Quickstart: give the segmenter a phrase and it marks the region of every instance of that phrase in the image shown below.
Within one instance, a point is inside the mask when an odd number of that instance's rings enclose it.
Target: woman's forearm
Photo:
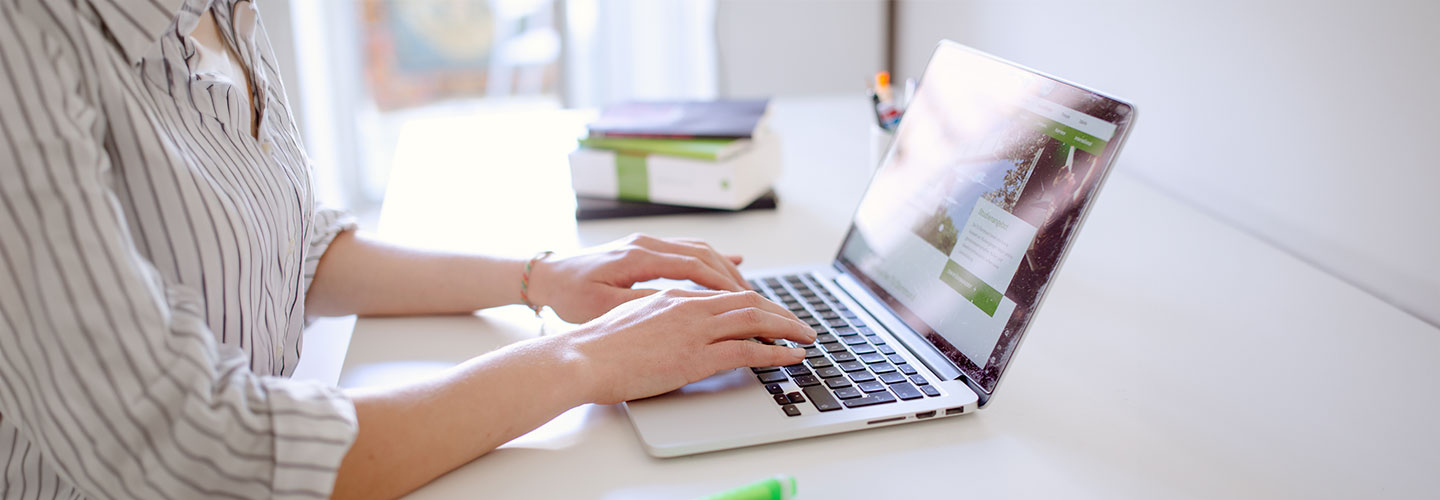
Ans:
[[[518,343],[461,364],[440,377],[400,387],[351,391],[359,423],[359,436],[341,464],[334,491],[334,498],[392,498],[402,495],[532,429],[587,400],[590,390],[585,384],[583,360],[562,338],[550,337]]]
[[[311,316],[362,315],[404,315],[462,313],[520,302],[519,288],[524,260],[418,250],[385,243],[346,230],[334,239],[319,263],[315,279],[306,295],[306,314]]]

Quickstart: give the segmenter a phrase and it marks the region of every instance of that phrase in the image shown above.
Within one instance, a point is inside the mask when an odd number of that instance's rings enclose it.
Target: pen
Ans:
[[[886,128],[886,123],[881,108],[881,102],[877,93],[873,89],[869,93],[871,98],[873,111],[875,116],[876,125],[884,129]]]
[[[794,498],[797,490],[795,478],[787,474],[781,474],[773,477],[734,489],[705,497],[699,500],[789,500]]]
[[[908,109],[911,102],[913,102],[914,95],[917,88],[917,80],[912,77],[906,79],[905,83],[904,98],[902,106],[902,109]]]

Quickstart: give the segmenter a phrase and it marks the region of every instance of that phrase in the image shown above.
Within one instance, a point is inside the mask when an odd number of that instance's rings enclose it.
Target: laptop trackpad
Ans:
[[[737,388],[755,385],[755,380],[749,369],[742,368],[725,371],[688,385],[672,393],[685,394],[701,394],[737,390]]]

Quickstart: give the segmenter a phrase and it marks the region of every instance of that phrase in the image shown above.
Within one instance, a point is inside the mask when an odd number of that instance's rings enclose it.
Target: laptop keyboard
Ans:
[[[799,344],[786,340],[776,340],[777,345],[805,347],[806,359],[803,363],[781,367],[751,368],[754,373],[786,415],[792,417],[802,415],[797,405],[809,404],[821,412],[834,411],[940,396],[940,392],[863,321],[809,275],[789,275],[748,282],[751,287],[771,300],[785,307],[813,328],[817,335],[816,344]],[[801,390],[786,391],[791,382]]]

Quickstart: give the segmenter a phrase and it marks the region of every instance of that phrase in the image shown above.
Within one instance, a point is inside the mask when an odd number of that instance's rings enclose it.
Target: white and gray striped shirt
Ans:
[[[239,498],[327,496],[357,429],[353,404],[334,388],[287,380],[300,354],[305,294],[321,253],[348,221],[337,212],[316,209],[309,168],[255,6],[244,0],[179,0],[0,0],[0,307],[0,498]],[[196,45],[189,35],[212,6],[221,34],[252,76],[254,101],[246,103],[244,89],[194,71]],[[258,138],[251,135],[252,105],[259,117]]]

